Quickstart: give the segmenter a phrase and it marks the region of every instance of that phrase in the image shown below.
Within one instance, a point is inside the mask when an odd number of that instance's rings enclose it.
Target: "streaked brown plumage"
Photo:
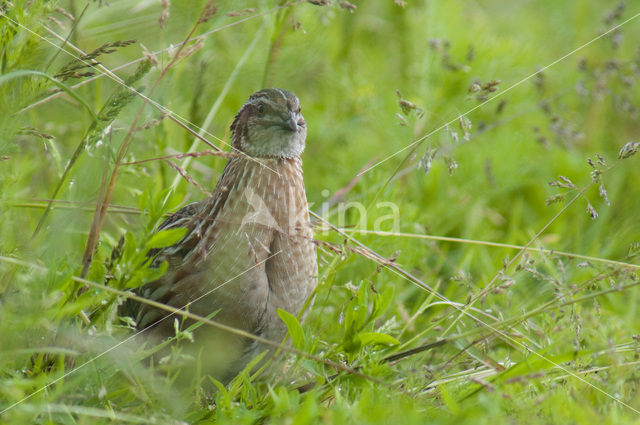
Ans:
[[[180,227],[188,228],[188,234],[177,244],[158,253],[156,262],[167,261],[170,267],[163,277],[140,288],[139,293],[143,296],[179,308],[188,307],[189,311],[204,317],[218,311],[213,319],[279,343],[287,330],[276,313],[277,307],[297,315],[317,283],[317,260],[310,224],[300,156],[304,148],[307,126],[301,114],[298,99],[290,92],[280,89],[266,89],[253,94],[238,113],[232,126],[233,146],[244,155],[230,159],[211,197],[184,207],[164,222],[158,230]],[[215,377],[225,380],[233,376],[258,352],[265,349],[254,342],[219,330],[202,327],[195,334],[196,344],[207,357],[205,368]],[[168,313],[145,305],[130,302],[125,312],[135,318],[139,328],[146,328],[158,338],[174,335],[173,319],[156,323]]]

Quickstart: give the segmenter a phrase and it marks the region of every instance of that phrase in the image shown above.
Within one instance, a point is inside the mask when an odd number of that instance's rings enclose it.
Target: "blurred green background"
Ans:
[[[446,2],[440,1],[219,1],[214,14],[202,20],[206,1],[34,1],[0,2],[0,297],[0,423],[425,423],[637,423],[640,406],[638,391],[638,255],[640,251],[640,168],[631,143],[620,160],[619,151],[627,142],[639,142],[640,5],[633,2],[587,1]],[[439,296],[420,287],[333,230],[318,228],[320,281],[315,303],[304,324],[305,339],[295,346],[321,358],[358,368],[367,378],[333,370],[328,364],[285,353],[273,370],[252,381],[246,375],[215,394],[174,385],[172,367],[179,368],[179,348],[161,365],[142,360],[154,347],[127,347],[90,360],[132,334],[114,311],[122,297],[95,288],[81,292],[82,261],[97,203],[102,199],[126,134],[134,128],[123,162],[129,163],[210,148],[167,116],[172,115],[226,151],[232,118],[253,91],[272,86],[296,92],[309,128],[303,169],[311,208],[413,277],[439,291]],[[120,166],[111,205],[86,279],[124,290],[148,281],[153,273],[141,265],[150,235],[164,215],[206,195],[163,160]],[[200,187],[212,190],[224,166],[225,158],[201,156],[171,160]],[[154,107],[88,62],[95,60],[160,106]],[[445,338],[443,345],[389,362],[384,358]],[[117,264],[107,262],[114,245],[127,232],[127,251]],[[545,248],[520,255],[518,249],[491,243]],[[146,55],[155,64],[133,77]],[[194,26],[199,39],[179,48]],[[314,389],[299,394],[297,386],[316,381]],[[63,83],[62,96],[48,98]],[[445,242],[425,236],[460,238]],[[380,229],[375,224],[393,212]]]

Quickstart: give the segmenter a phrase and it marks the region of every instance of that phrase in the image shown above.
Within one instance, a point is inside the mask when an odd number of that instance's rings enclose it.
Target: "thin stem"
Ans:
[[[589,261],[604,263],[629,268],[640,269],[640,265],[602,258],[578,254],[570,252],[560,251],[549,249],[518,245],[487,241],[431,235],[414,234],[410,233],[396,232],[378,231],[362,229],[355,229],[341,228],[342,231],[349,233],[369,234],[379,236],[385,236],[411,238],[467,244],[504,248],[523,250],[530,252],[544,253]]]

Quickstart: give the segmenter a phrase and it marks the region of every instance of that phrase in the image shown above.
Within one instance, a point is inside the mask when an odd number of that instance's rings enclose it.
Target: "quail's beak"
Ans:
[[[295,114],[294,112],[290,112],[288,118],[282,123],[283,127],[288,129],[292,131],[296,131],[298,128],[297,120],[296,119]]]

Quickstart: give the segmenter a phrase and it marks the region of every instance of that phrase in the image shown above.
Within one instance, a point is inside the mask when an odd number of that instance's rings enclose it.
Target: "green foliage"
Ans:
[[[187,229],[181,228],[177,228],[173,229],[168,229],[160,231],[151,236],[151,237],[147,242],[146,246],[150,249],[167,247],[173,245],[182,239],[187,233]]]
[[[278,315],[286,325],[293,344],[296,348],[300,349],[304,349],[305,343],[304,332],[297,318],[291,314],[284,310],[278,308]]]
[[[375,320],[379,318],[385,311],[393,299],[391,292],[391,288],[387,288],[386,293],[379,294],[372,291],[367,285],[363,283],[359,287],[354,295],[344,308],[344,322],[343,326],[344,332],[343,339],[341,345],[345,353],[348,355],[351,362],[353,359],[353,355],[360,351],[362,347],[370,345],[373,346],[377,345],[400,344],[395,338],[380,332],[374,332],[370,331],[375,325]]]
[[[92,2],[31,0],[0,3],[0,423],[196,423],[457,424],[636,423],[639,408],[640,186],[639,158],[640,32],[637,4],[594,1],[483,2],[321,1],[144,2],[117,0]],[[130,322],[116,314],[126,291],[159,278],[168,267],[148,253],[182,239],[186,229],[155,230],[168,214],[212,191],[226,159],[197,152],[208,149],[185,126],[226,150],[232,118],[249,94],[264,86],[281,86],[298,94],[309,129],[303,168],[311,209],[343,232],[314,222],[319,253],[319,285],[304,317],[278,311],[292,339],[274,359],[267,350],[226,385],[193,369],[194,379],[185,381],[183,363],[198,343],[197,328],[208,324],[171,316],[175,334],[169,341],[149,341],[133,334]],[[113,195],[82,281],[87,240],[95,227],[94,216],[117,167]],[[195,24],[197,40],[178,47]],[[194,156],[167,158],[190,150]]]

